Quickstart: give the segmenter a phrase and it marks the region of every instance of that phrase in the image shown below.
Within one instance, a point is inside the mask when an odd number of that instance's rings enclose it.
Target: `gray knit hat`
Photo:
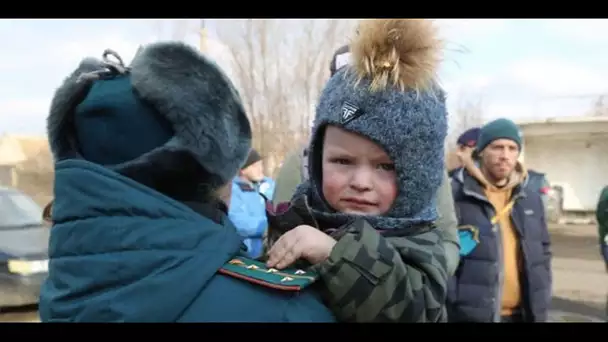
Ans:
[[[321,155],[325,128],[329,125],[334,125],[351,132],[361,134],[382,146],[395,163],[398,180],[398,195],[390,212],[385,215],[382,224],[384,229],[402,228],[409,223],[414,224],[434,221],[437,217],[435,197],[442,180],[444,169],[444,142],[447,132],[447,113],[444,93],[435,80],[440,59],[441,43],[436,35],[436,28],[432,21],[415,19],[373,19],[362,21],[357,36],[350,46],[352,64],[342,68],[329,80],[322,93],[317,107],[310,148],[309,167],[313,191],[321,198]]]

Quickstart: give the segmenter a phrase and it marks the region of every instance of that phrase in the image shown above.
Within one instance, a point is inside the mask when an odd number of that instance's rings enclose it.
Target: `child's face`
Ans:
[[[323,194],[328,203],[337,211],[345,213],[364,215],[381,215],[389,211],[397,195],[397,178],[394,164],[387,154],[380,146],[366,138],[334,126],[328,126],[325,132],[322,155],[322,177],[323,181],[322,188]]]

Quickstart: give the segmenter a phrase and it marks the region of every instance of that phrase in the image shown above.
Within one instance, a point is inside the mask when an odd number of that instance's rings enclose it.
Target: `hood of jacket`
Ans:
[[[49,247],[49,277],[42,286],[40,300],[40,314],[43,321],[128,322],[175,322],[197,297],[219,268],[240,251],[241,239],[226,217],[217,222],[202,216],[187,206],[106,168],[81,160],[67,160],[57,163],[53,212],[54,225],[51,231]]]

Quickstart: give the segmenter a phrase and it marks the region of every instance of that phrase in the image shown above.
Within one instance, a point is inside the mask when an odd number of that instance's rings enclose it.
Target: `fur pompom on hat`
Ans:
[[[316,111],[309,156],[309,169],[312,191],[322,199],[321,160],[324,133],[327,126],[332,125],[364,136],[383,147],[396,165],[398,194],[391,210],[381,218],[369,217],[370,221],[377,221],[382,229],[405,228],[410,225],[432,222],[437,219],[436,194],[442,180],[444,169],[444,143],[447,133],[447,113],[444,93],[437,83],[437,73],[442,56],[442,43],[438,37],[435,25],[431,20],[411,19],[373,19],[361,21],[357,35],[350,45],[350,64],[343,67],[329,80],[322,92]],[[323,199],[327,212],[332,211]]]
[[[47,124],[48,135],[52,152],[56,161],[74,158],[81,158],[107,167],[163,192],[176,188],[193,189],[200,187],[215,189],[229,182],[235,176],[248,155],[251,144],[251,129],[238,93],[231,82],[218,66],[191,47],[180,42],[159,42],[140,49],[129,67],[125,67],[119,57],[111,51],[104,52],[104,60],[88,58],[65,80],[53,98]],[[109,54],[118,58],[118,63],[109,60]]]

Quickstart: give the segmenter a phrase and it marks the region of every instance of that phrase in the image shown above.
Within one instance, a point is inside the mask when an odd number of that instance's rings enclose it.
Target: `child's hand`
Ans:
[[[271,268],[282,269],[289,266],[299,259],[302,258],[314,265],[326,260],[329,256],[336,242],[332,237],[313,227],[306,225],[301,225],[287,232],[279,238],[270,250],[268,254],[269,258],[267,262],[267,267]]]

